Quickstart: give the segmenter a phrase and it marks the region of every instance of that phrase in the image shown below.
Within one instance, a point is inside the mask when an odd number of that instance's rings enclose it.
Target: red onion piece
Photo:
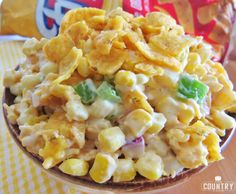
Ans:
[[[139,137],[133,140],[132,142],[128,143],[122,147],[122,150],[126,158],[137,158],[141,157],[144,153],[145,149],[145,142],[143,137],[141,137],[143,136]]]

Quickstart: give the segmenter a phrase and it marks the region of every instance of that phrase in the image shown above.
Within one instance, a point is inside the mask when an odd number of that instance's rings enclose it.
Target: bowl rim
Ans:
[[[50,169],[44,169],[42,165],[42,161],[38,155],[30,152],[22,145],[20,139],[19,141],[17,130],[19,131],[18,125],[12,125],[9,121],[7,117],[7,111],[3,105],[5,104],[12,105],[9,103],[7,98],[11,97],[13,100],[14,96],[10,91],[9,88],[4,88],[2,99],[2,109],[5,122],[9,132],[17,145],[23,153],[42,169],[42,170],[58,179],[73,185],[82,187],[88,189],[88,188],[92,191],[97,191],[102,190],[120,192],[118,191],[127,192],[137,192],[142,193],[140,192],[156,191],[165,189],[170,187],[177,186],[178,184],[186,182],[190,177],[197,174],[201,172],[207,168],[207,166],[200,166],[196,168],[192,169],[185,169],[173,178],[169,177],[161,177],[160,179],[152,181],[149,180],[140,176],[136,178],[132,181],[126,182],[114,182],[110,180],[108,182],[101,184],[94,182],[91,178],[87,176],[83,177],[74,176],[66,174],[60,171],[57,166]],[[221,147],[221,151],[223,151],[231,140],[235,132],[235,128],[226,130],[226,134],[221,138],[222,142]],[[236,116],[234,114],[234,119]]]

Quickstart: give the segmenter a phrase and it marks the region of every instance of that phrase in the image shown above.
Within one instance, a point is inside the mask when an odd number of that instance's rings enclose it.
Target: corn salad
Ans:
[[[4,104],[10,123],[18,125],[20,130],[19,137],[24,147],[30,152],[38,155],[43,161],[42,165],[46,169],[57,167],[64,173],[74,176],[90,176],[96,183],[104,183],[110,180],[115,182],[132,181],[138,174],[150,180],[157,180],[164,176],[174,177],[185,168],[193,168],[223,159],[219,143],[226,130],[235,127],[235,120],[225,112],[236,112],[236,94],[225,70],[221,64],[212,60],[214,53],[210,46],[199,37],[194,37],[185,34],[183,28],[175,23],[177,22],[166,14],[159,12],[148,13],[145,17],[141,16],[135,17],[119,8],[107,13],[103,10],[92,8],[80,8],[67,12],[61,23],[59,35],[49,40],[45,39],[38,40],[34,38],[26,41],[22,49],[26,59],[19,65],[19,69],[5,72],[4,84],[15,97],[14,104],[10,105]]]

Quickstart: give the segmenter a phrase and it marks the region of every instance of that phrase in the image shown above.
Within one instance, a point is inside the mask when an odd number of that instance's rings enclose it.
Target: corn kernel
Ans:
[[[66,116],[69,121],[76,120],[76,121],[80,121],[87,120],[89,116],[88,112],[86,108],[81,102],[80,98],[75,98],[73,99],[68,101],[65,106]]]
[[[102,153],[98,153],[95,158],[95,160],[92,167],[89,172],[90,175],[93,180],[98,183],[103,183],[109,180],[112,176],[117,166],[117,165],[114,159],[110,155]]]
[[[112,102],[108,100],[100,99],[102,98],[97,98],[94,103],[90,106],[89,105],[88,111],[89,109],[89,115],[95,118],[104,118],[110,114],[111,114],[113,110],[114,111],[115,104]]]
[[[118,159],[117,162],[117,167],[113,175],[113,181],[115,182],[130,181],[134,179],[136,175],[136,171],[134,167],[134,163],[132,159]]]
[[[8,106],[7,104],[3,104],[4,109],[6,109],[7,113],[7,117],[10,123],[13,124],[17,124],[17,120],[19,116],[17,111],[16,109],[16,105],[12,105]]]
[[[138,160],[135,165],[136,169],[140,175],[144,176],[145,177],[150,180],[156,180],[160,178],[162,176],[163,172],[163,162],[161,158],[156,154],[152,152],[146,152],[145,155],[138,159]]]
[[[57,162],[51,157],[47,157],[49,158],[46,158],[42,164],[42,166],[46,169],[48,169],[56,165]]]
[[[189,53],[188,59],[188,63],[186,67],[185,66],[185,71],[188,73],[193,73],[195,72],[195,68],[200,64],[201,64],[201,59],[199,54],[194,52],[193,53]]]
[[[163,157],[167,156],[167,153],[168,155],[170,149],[168,144],[157,135],[147,135],[145,138],[147,144],[146,151],[149,150],[153,151],[161,157]]]
[[[10,92],[16,96],[21,95],[23,91],[22,83],[20,82],[19,82],[11,86],[10,87]]]
[[[231,89],[232,91],[234,87],[233,84],[229,78],[228,75],[222,74],[221,73],[218,77],[219,82],[225,87]]]
[[[30,89],[34,88],[35,86],[41,82],[41,75],[39,74],[36,74],[32,75],[27,75],[23,76],[21,80],[22,86],[23,88]]]
[[[81,57],[80,61],[79,59],[79,63],[77,69],[77,70],[80,75],[84,77],[88,77],[90,73],[89,65],[87,59],[85,57]]]
[[[202,80],[208,87],[209,85],[210,90],[212,93],[219,92],[223,87],[223,85],[219,82],[218,78],[213,75],[210,75],[208,74],[202,78]]]
[[[67,146],[68,146],[66,141],[65,138],[61,137],[55,139],[53,139],[49,141],[46,141],[46,143],[44,147],[45,148],[40,149],[39,151],[39,155],[43,157],[44,158],[53,157],[59,152],[67,148]]]
[[[147,98],[144,93],[138,90],[135,90],[127,92],[125,96],[124,95],[124,100],[125,106],[131,109],[143,109],[148,112],[151,113],[153,112],[153,108],[152,107],[147,100]]]
[[[26,41],[25,42],[23,46],[23,49],[22,50],[25,55],[28,56],[32,55],[37,53],[40,48],[41,50],[42,45],[40,43],[36,38],[31,38],[33,39],[30,39]]]
[[[68,147],[67,143],[65,139],[66,138],[58,137],[60,138],[53,139],[49,141],[47,140],[44,147],[39,150],[39,155],[44,158],[43,167],[46,169],[50,168],[54,166],[58,163],[61,162],[65,154],[64,150]]]
[[[100,131],[107,128],[112,127],[111,122],[107,120],[102,118],[103,119],[98,119],[94,118],[96,119],[91,119],[87,120],[87,126],[86,133],[86,137],[91,140],[96,140]]]
[[[74,89],[70,86],[60,84],[56,84],[58,85],[55,85],[51,87],[50,88],[50,92],[52,95],[57,97],[60,98],[67,100],[72,99],[70,98],[74,97]],[[43,95],[42,93],[41,95]]]
[[[210,116],[212,116],[212,120],[215,125],[221,129],[230,129],[235,127],[236,123],[235,124],[235,119],[228,115],[223,111],[213,111],[212,115]]]
[[[49,61],[45,63],[40,69],[41,72],[45,75],[49,74],[50,73],[57,73],[58,71],[58,65],[55,63]]]
[[[3,84],[5,87],[9,87],[13,85],[18,82],[21,78],[21,76],[22,76],[20,72],[13,70],[9,70],[7,71],[6,71],[4,75]]]
[[[153,119],[152,120],[153,124],[152,125],[148,130],[147,132],[150,133],[155,134],[153,133],[157,134],[158,133],[163,129],[166,122],[166,118],[165,118],[164,114],[160,113],[153,113],[152,116]]]
[[[124,126],[128,128],[132,134],[136,137],[142,136],[149,127],[151,127],[152,123],[152,118],[150,114],[144,110],[142,109],[136,109],[127,115],[124,121]]]
[[[129,71],[121,70],[115,75],[115,84],[119,85],[132,87],[133,86],[136,84],[136,76],[133,72]]]
[[[72,158],[73,159],[68,159],[64,161],[63,162],[59,167],[60,170],[65,173],[70,175],[77,176],[83,176],[87,174],[88,172],[89,166],[88,162],[84,161],[84,160]]]
[[[98,136],[98,140],[100,147],[103,151],[112,153],[119,149],[119,148],[125,144],[125,136],[119,127],[111,127],[113,128],[108,128],[101,131]]]
[[[149,77],[144,74],[141,73],[136,75],[137,80],[137,84],[145,84],[149,81]]]

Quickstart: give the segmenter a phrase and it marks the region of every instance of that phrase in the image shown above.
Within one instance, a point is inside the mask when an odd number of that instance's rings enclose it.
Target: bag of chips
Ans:
[[[128,0],[59,0],[31,0],[26,2],[25,0],[3,0],[1,7],[0,34],[16,34],[29,37],[34,37],[39,38],[43,37],[50,38],[57,35],[63,15],[70,9],[81,7],[94,7],[104,9],[108,11],[120,6],[126,11],[138,16],[139,15],[144,15],[149,12],[154,11],[161,11],[170,14],[180,24],[184,27],[187,33],[201,36],[215,48],[216,54],[215,60],[219,60],[225,52],[229,44],[229,40],[232,29],[236,4],[235,0]]]

